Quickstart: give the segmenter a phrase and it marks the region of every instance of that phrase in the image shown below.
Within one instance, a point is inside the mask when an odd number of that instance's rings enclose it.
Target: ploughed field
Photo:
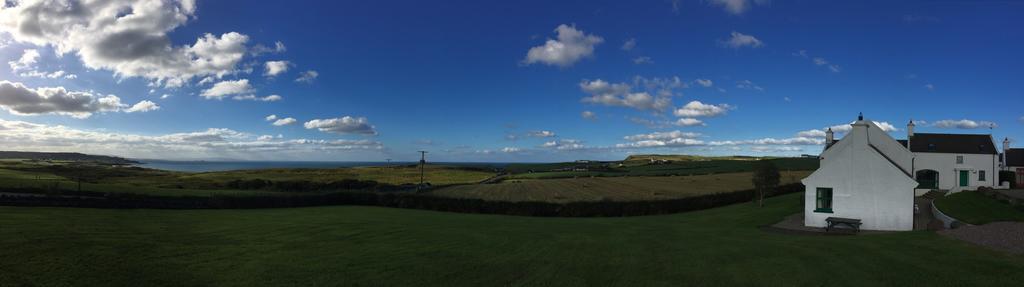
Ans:
[[[610,200],[615,201],[626,201],[672,199],[709,194],[754,189],[751,172],[702,175],[653,177],[649,176],[629,177],[590,177],[530,180],[526,179],[509,179],[496,184],[460,185],[433,190],[432,194],[451,197],[470,198],[498,201],[532,201],[555,202],[594,201]],[[781,184],[795,183],[810,174],[810,171],[781,171]]]
[[[1002,254],[926,231],[904,232],[858,236],[816,236],[783,234],[760,229],[801,210],[802,194],[790,194],[768,199],[764,208],[748,203],[673,215],[614,218],[545,218],[449,213],[388,208],[345,206],[279,209],[227,210],[115,210],[72,208],[0,207],[0,286],[280,286],[350,285],[359,286],[500,286],[504,285],[591,286],[1015,286],[1024,281],[1024,257]]]

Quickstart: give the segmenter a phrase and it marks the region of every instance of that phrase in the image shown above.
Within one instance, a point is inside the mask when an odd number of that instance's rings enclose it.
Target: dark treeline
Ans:
[[[563,203],[487,201],[479,199],[441,197],[425,193],[391,193],[352,191],[317,194],[301,194],[258,196],[171,197],[130,194],[106,194],[101,197],[63,195],[57,196],[30,196],[0,195],[0,204],[15,206],[44,206],[106,208],[202,209],[284,208],[335,205],[356,205],[390,207],[466,213],[495,214],[548,217],[611,217],[667,214],[706,209],[744,202],[750,202],[754,195],[754,190],[738,191],[667,200],[633,201],[602,201]],[[804,187],[800,184],[782,185],[768,194],[772,196],[803,191]],[[31,190],[5,190],[14,193],[38,193]]]

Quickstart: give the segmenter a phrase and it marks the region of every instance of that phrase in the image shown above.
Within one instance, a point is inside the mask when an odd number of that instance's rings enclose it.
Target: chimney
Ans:
[[[1008,161],[1007,163],[1008,157],[1008,152],[1010,148],[1010,141],[1007,136],[1007,138],[1005,138],[1003,142],[1002,157],[1002,161],[1004,168],[1008,167]]]
[[[829,127],[826,132],[826,146],[831,146],[834,142],[834,133],[831,128],[832,127]]]
[[[911,144],[910,144],[912,139],[914,135],[914,129],[915,125],[912,119],[911,119],[907,125],[907,134],[908,132],[907,139],[907,144],[906,149],[910,149]]]

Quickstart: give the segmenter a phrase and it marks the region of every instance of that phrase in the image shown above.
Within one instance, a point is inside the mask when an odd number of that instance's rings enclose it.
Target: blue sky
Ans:
[[[547,161],[579,159],[618,159],[636,153],[675,153],[720,155],[793,155],[819,153],[823,129],[851,122],[858,114],[891,125],[894,137],[903,138],[908,120],[918,120],[918,132],[979,133],[1018,139],[1024,130],[1022,74],[1024,43],[1024,3],[1008,1],[558,1],[445,1],[190,1],[155,0],[82,3],[75,1],[21,1],[0,9],[0,59],[9,66],[0,69],[0,140],[8,149],[87,152],[140,158],[365,161],[416,159],[416,150],[429,150],[431,159],[445,161]]]

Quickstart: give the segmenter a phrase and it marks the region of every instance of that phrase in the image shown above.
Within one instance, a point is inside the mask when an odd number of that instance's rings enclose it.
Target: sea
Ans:
[[[417,164],[417,162],[337,162],[311,161],[174,161],[166,160],[134,159],[139,162],[136,166],[147,168],[173,171],[192,172],[201,172],[281,168],[330,168],[353,167],[382,166],[395,165],[410,165]],[[510,163],[468,162],[430,162],[430,164],[457,166],[488,167],[495,168],[503,168]]]

